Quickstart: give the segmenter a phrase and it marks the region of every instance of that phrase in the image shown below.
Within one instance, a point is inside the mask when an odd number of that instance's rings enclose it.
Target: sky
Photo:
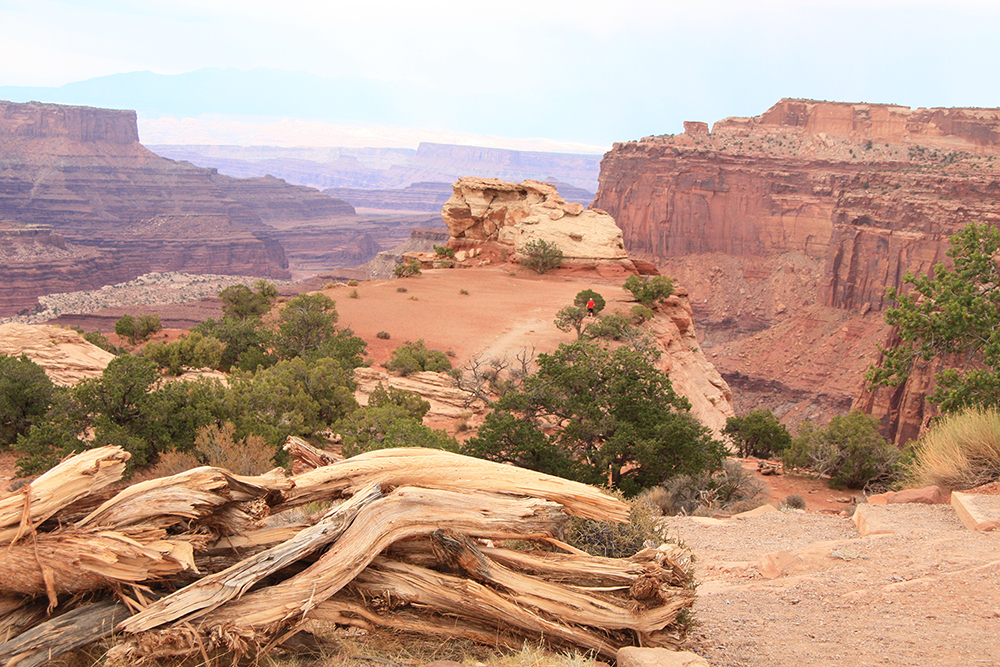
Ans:
[[[245,143],[414,146],[420,141],[601,153],[614,142],[682,132],[684,120],[716,121],[729,116],[756,116],[784,97],[928,107],[1000,107],[1000,0],[684,0],[507,0],[501,3],[470,0],[327,0],[319,3],[302,0],[0,0],[0,92],[14,98],[17,87],[32,87],[36,100],[48,94],[36,89],[92,81],[121,90],[88,98],[80,87],[62,89],[72,103],[91,104],[94,99],[137,109],[143,143]],[[122,75],[138,71],[157,76],[145,87]],[[150,89],[170,94],[171,104],[149,101]],[[256,93],[244,100],[240,89]]]

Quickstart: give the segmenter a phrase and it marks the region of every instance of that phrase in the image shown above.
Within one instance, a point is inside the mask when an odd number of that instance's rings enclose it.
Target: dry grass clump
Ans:
[[[519,649],[491,648],[465,640],[451,639],[442,642],[441,638],[387,630],[377,630],[369,632],[346,635],[340,632],[324,644],[322,667],[376,667],[383,665],[398,667],[424,664],[440,660],[448,660],[468,665],[487,664],[497,667],[593,667],[597,664],[593,656],[576,652],[555,652],[538,644],[525,643]]]
[[[566,536],[566,542],[590,555],[611,558],[627,558],[648,547],[655,547],[671,540],[659,519],[660,515],[659,509],[643,499],[633,502],[629,517],[629,524],[618,523],[571,517]]]
[[[915,448],[908,481],[915,486],[937,485],[953,489],[968,489],[1000,479],[1000,413],[995,409],[986,410],[974,408],[942,418],[919,440]]]

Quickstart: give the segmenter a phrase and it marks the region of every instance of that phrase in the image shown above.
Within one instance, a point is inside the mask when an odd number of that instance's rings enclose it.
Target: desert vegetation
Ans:
[[[541,239],[533,239],[517,250],[521,257],[521,265],[538,273],[542,274],[559,267],[563,259],[563,252],[555,243],[551,243]]]
[[[890,485],[898,479],[900,451],[889,443],[879,434],[877,421],[872,417],[855,410],[845,416],[835,416],[826,427],[817,427],[807,421],[802,424],[797,435],[782,455],[785,466],[807,468],[830,478],[830,484],[835,488],[871,488]]]
[[[1000,479],[1000,412],[993,408],[971,408],[942,417],[915,443],[913,454],[913,461],[908,472],[908,483],[919,486],[934,484],[954,489],[968,489]]]
[[[903,281],[911,288],[907,291],[888,288],[887,295],[898,304],[886,312],[885,321],[897,328],[901,343],[889,349],[881,349],[882,357],[879,363],[869,369],[867,376],[870,384],[895,386],[905,381],[915,366],[926,364],[936,357],[945,357],[947,367],[935,376],[936,390],[928,398],[947,413],[971,406],[994,406],[1000,403],[1000,269],[996,261],[1000,248],[1000,230],[988,224],[971,224],[950,238],[949,256],[955,267],[949,270],[943,263],[936,264],[931,275],[917,277],[908,272]]]
[[[633,495],[672,476],[719,468],[725,449],[690,413],[690,402],[674,392],[669,380],[653,363],[653,359],[631,346],[623,345],[613,349],[588,341],[562,344],[554,353],[537,355],[537,370],[525,378],[522,387],[497,399],[478,434],[463,446],[464,453],[594,484],[605,484]]]

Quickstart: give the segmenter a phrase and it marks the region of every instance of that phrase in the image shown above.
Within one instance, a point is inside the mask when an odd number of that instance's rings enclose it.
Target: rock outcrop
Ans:
[[[786,387],[784,395],[763,391],[754,398],[774,409],[788,410],[797,405],[799,418],[823,420],[859,393],[861,377],[853,377],[852,387],[815,384],[813,374],[802,371],[814,362],[802,346],[788,355],[810,320],[840,320],[872,343],[862,352],[865,366],[875,355],[874,342],[884,342],[887,330],[882,323],[886,287],[902,287],[905,273],[925,273],[937,262],[944,261],[950,234],[972,221],[1000,224],[1000,109],[912,109],[888,105],[844,104],[785,99],[756,118],[732,118],[717,122],[709,134],[701,124],[686,124],[686,134],[617,144],[605,157],[594,207],[610,212],[622,229],[626,248],[636,256],[650,258],[689,287],[706,341],[714,343],[714,359],[728,378],[738,373],[753,384]],[[867,402],[891,435],[913,429],[901,425],[885,394]],[[846,340],[822,359],[833,379],[842,365],[858,364],[844,357],[860,351]],[[745,345],[735,354],[736,341],[759,335],[788,320],[787,336],[772,336],[766,349]],[[784,359],[774,369],[764,366],[777,357]]]
[[[9,356],[25,355],[44,369],[49,378],[57,385],[70,386],[84,379],[100,377],[103,371],[114,355],[88,342],[76,331],[48,325],[25,325],[16,323],[0,324],[0,353]]]
[[[622,233],[612,217],[603,211],[584,208],[580,203],[568,203],[559,196],[555,187],[543,182],[527,180],[519,184],[506,182],[491,178],[464,177],[453,184],[453,195],[442,208],[442,217],[454,241],[460,245],[479,242],[497,242],[517,251],[530,241],[540,240],[559,246],[567,263],[618,264],[634,271],[623,242]]]
[[[33,103],[19,104],[0,102],[0,271],[0,317],[34,307],[37,295],[96,288],[152,272],[176,271],[289,278],[285,252],[266,222],[353,213],[351,207],[309,188],[293,186],[273,178],[239,180],[157,156],[139,144],[135,112]]]

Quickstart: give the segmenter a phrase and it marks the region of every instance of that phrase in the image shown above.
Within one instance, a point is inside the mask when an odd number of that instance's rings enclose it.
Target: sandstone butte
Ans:
[[[167,271],[289,278],[288,261],[268,222],[353,214],[351,206],[310,188],[290,185],[276,178],[235,179],[155,155],[140,144],[135,112],[33,103],[21,104],[0,101],[0,285],[0,318],[35,306],[38,295],[89,289],[129,280],[145,273]]]
[[[474,248],[484,242],[496,243],[505,248],[511,256],[519,257],[519,251],[531,241],[542,241],[559,247],[567,265],[583,265],[591,267],[618,267],[628,272],[635,272],[636,268],[626,252],[621,230],[610,215],[597,209],[586,209],[580,203],[568,203],[559,195],[554,185],[528,179],[519,184],[492,178],[464,177],[453,184],[453,193],[442,209],[442,218],[449,231],[451,246],[461,248],[465,246]]]
[[[883,323],[886,287],[901,287],[905,273],[925,274],[935,263],[945,261],[949,235],[971,222],[1000,225],[1000,109],[912,108],[891,105],[834,103],[785,98],[758,117],[722,119],[710,130],[704,122],[685,123],[685,133],[616,144],[602,161],[599,190],[592,207],[610,212],[622,230],[626,248],[632,256],[654,261],[663,272],[680,280],[689,290],[707,354],[737,392],[737,411],[768,406],[793,425],[804,420],[821,421],[855,407],[879,417],[885,434],[900,442],[915,436],[934,412],[924,399],[932,384],[930,369],[894,391],[864,392],[862,372],[877,357],[876,345],[892,343],[892,334]]]

